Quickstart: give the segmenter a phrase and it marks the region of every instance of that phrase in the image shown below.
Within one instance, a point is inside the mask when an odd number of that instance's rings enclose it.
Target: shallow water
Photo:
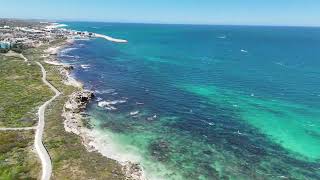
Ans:
[[[92,102],[88,110],[99,146],[107,154],[113,154],[117,160],[130,159],[140,162],[150,179],[280,179],[284,178],[311,179],[320,179],[320,87],[319,78],[320,52],[316,50],[320,43],[320,28],[272,27],[161,25],[68,22],[70,28],[90,31],[128,40],[128,44],[117,44],[101,39],[86,41],[79,41],[61,55],[61,59],[76,66],[75,76],[82,80],[88,89],[96,90],[97,102]]]

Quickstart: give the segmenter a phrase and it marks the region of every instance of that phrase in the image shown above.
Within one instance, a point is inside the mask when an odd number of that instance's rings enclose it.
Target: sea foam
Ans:
[[[104,108],[108,110],[117,110],[117,109],[114,105],[125,103],[126,103],[126,100],[115,100],[111,101],[102,101],[98,102],[98,106]]]
[[[89,69],[91,66],[88,64],[84,64],[80,65],[82,69]]]

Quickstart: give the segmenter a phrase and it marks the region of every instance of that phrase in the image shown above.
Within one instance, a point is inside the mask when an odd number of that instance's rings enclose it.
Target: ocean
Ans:
[[[102,39],[80,40],[60,53],[59,58],[75,67],[74,76],[84,83],[86,89],[94,90],[96,97],[87,109],[96,139],[96,145],[101,153],[119,161],[129,160],[140,163],[149,179],[263,179],[320,179],[320,44],[320,28],[302,27],[230,26],[134,24],[81,22],[64,22],[71,29],[93,32],[128,40],[128,43],[114,43]]]

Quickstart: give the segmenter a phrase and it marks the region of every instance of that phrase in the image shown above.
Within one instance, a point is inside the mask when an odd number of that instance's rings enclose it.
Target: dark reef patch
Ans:
[[[163,162],[168,160],[170,157],[170,144],[164,140],[158,139],[156,140],[155,140],[149,144],[149,152],[150,152],[152,157],[159,161]]]

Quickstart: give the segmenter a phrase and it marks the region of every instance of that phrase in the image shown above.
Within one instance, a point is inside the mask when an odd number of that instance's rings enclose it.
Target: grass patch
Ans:
[[[41,169],[35,153],[32,152],[34,132],[32,131],[23,131],[19,132],[9,131],[2,131],[0,134],[0,180],[23,179],[37,179]]]
[[[33,62],[29,62],[29,65],[21,59],[12,57],[0,56],[0,122],[0,126],[13,127],[22,127],[33,126],[36,122],[36,117],[37,107],[41,105],[53,95],[53,92],[41,81],[42,74],[39,66]]]

